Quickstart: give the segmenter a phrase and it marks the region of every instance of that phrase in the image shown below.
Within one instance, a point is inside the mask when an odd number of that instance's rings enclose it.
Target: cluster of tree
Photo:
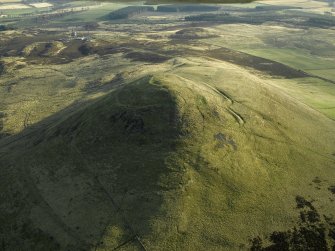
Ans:
[[[313,17],[309,18],[309,19],[306,23],[310,25],[311,26],[317,27],[324,28],[334,27],[335,25],[335,18],[331,16],[324,16],[322,17]]]
[[[14,28],[13,27],[1,24],[0,25],[0,32],[3,31],[9,30],[13,30]]]
[[[157,11],[160,12],[203,12],[216,11],[220,9],[220,7],[212,5],[200,5],[196,4],[190,5],[170,4],[171,5],[160,5],[157,7]]]
[[[144,12],[153,11],[155,11],[154,7],[148,6],[130,6],[123,8],[110,13],[107,18],[110,20],[121,19],[129,18],[136,15],[140,14]]]
[[[78,49],[81,53],[81,54],[86,56],[90,54],[92,50],[92,47],[91,46],[87,44],[85,44],[81,45]]]
[[[84,24],[84,29],[87,30],[94,30],[98,28],[99,26],[100,25],[96,22],[89,22]]]
[[[222,14],[210,14],[194,15],[185,17],[186,22],[187,21],[211,21],[215,22],[234,23],[240,23],[257,24],[261,24],[270,20],[267,20],[267,18],[255,16],[237,16],[231,15],[228,13],[224,13]]]

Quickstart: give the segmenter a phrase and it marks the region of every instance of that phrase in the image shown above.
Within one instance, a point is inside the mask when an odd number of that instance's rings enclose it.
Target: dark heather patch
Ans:
[[[5,63],[4,62],[0,62],[0,75],[4,74],[5,72]]]
[[[315,183],[319,184],[320,182],[321,184],[321,181],[319,177],[315,177],[312,181]]]
[[[170,59],[170,57],[165,56],[154,53],[146,52],[132,52],[125,55],[125,58],[131,59],[134,61],[140,61],[152,63],[161,63],[166,61]]]
[[[328,190],[333,194],[335,194],[335,185],[333,185],[329,187]]]
[[[278,62],[263,58],[255,56],[245,53],[237,51],[227,48],[218,48],[220,49],[215,49],[208,52],[208,55],[214,58],[221,60],[226,61],[243,66],[250,67],[256,70],[269,73],[270,75],[283,77],[288,79],[297,78],[302,78],[310,76],[308,73],[293,68]]]
[[[312,204],[312,202],[307,200],[301,196],[296,196],[296,202],[297,206],[296,208],[300,210],[300,217],[295,227],[286,231],[273,232],[268,236],[264,240],[258,236],[250,240],[250,250],[257,251],[280,251],[299,250],[322,251],[332,250],[332,247],[327,242],[328,237],[335,240],[335,223],[331,217],[324,216],[324,221],[321,221],[320,215]],[[270,241],[272,244],[265,246],[262,244],[266,241],[266,242]]]
[[[262,249],[262,239],[260,237],[256,237],[250,240],[251,246],[250,250],[253,251],[263,250]]]
[[[306,207],[309,207],[310,209],[314,209],[314,206],[313,208],[312,203],[306,200],[305,199],[304,197],[300,196],[296,196],[296,201],[297,207],[298,209]]]

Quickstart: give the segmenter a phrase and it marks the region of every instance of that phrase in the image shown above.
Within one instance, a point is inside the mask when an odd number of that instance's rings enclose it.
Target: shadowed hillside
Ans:
[[[173,98],[164,86],[149,83],[150,78],[146,77],[101,99],[94,102],[55,125],[40,132],[33,132],[23,139],[24,145],[18,144],[16,150],[26,146],[26,150],[18,151],[2,164],[7,166],[9,176],[16,174],[15,183],[7,184],[2,182],[2,187],[15,197],[7,197],[6,201],[13,203],[23,203],[14,207],[13,211],[5,211],[0,222],[7,222],[1,226],[8,230],[14,226],[12,220],[16,218],[15,231],[4,239],[4,246],[12,251],[16,246],[34,250],[35,244],[40,244],[42,250],[49,246],[53,249],[57,247],[88,248],[96,246],[105,232],[114,231],[115,236],[108,236],[113,239],[108,242],[108,247],[112,248],[123,242],[136,237],[138,233],[147,233],[150,229],[149,220],[157,214],[162,202],[162,191],[173,189],[182,181],[180,175],[174,172],[169,163],[164,161],[177,146],[176,137],[178,136],[176,106]],[[14,164],[11,160],[17,158],[17,153],[21,159]],[[41,236],[40,231],[50,233]],[[18,241],[17,236],[21,235],[22,240]],[[11,177],[2,177],[8,181]],[[169,179],[174,182],[165,182]]]

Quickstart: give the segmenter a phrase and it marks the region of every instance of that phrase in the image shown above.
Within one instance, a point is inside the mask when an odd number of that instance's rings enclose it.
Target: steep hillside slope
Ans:
[[[332,187],[335,183],[335,159],[334,152],[335,132],[334,121],[300,103],[269,83],[228,63],[202,59],[175,59],[166,72],[145,76],[85,105],[79,110],[64,115],[62,120],[51,126],[45,126],[22,135],[16,142],[0,144],[2,174],[0,179],[1,199],[1,211],[2,245],[10,250],[23,248],[38,250],[224,250],[248,249],[251,245],[261,250],[263,241],[275,231],[283,234],[284,238],[265,240],[263,245],[279,245],[332,246],[334,198]],[[300,243],[290,237],[290,231],[294,226],[297,230]],[[310,235],[304,235],[303,227],[309,230]],[[311,221],[308,217],[311,213],[315,216]]]

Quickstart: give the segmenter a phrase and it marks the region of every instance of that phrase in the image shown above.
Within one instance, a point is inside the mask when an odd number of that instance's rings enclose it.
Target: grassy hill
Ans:
[[[327,28],[331,23],[317,21],[329,19],[330,7],[325,3],[315,1],[299,3],[285,0],[258,3],[211,6],[218,12],[193,17],[197,19],[234,22],[187,22],[187,12],[167,13],[153,12],[113,21],[103,20],[107,14],[124,7],[141,3],[54,2],[57,12],[42,10],[25,16],[23,10],[4,11],[3,23],[14,25],[16,30],[0,31],[0,250],[76,250],[108,251],[113,250],[268,250],[335,250],[335,139],[334,30]],[[155,5],[165,1],[147,1]],[[72,37],[74,30],[79,37]]]
[[[3,171],[0,179],[1,199],[1,233],[6,233],[1,238],[2,247],[9,250],[112,250],[116,248],[120,250],[233,250],[254,248],[261,251],[265,246],[280,247],[330,247],[334,246],[333,189],[335,184],[334,121],[294,99],[278,88],[267,84],[256,76],[228,63],[212,60],[190,59],[175,59],[172,66],[165,66],[167,70],[141,77],[131,83],[123,85],[100,97],[88,101],[79,108],[63,110],[18,134],[0,141],[0,163]]]

